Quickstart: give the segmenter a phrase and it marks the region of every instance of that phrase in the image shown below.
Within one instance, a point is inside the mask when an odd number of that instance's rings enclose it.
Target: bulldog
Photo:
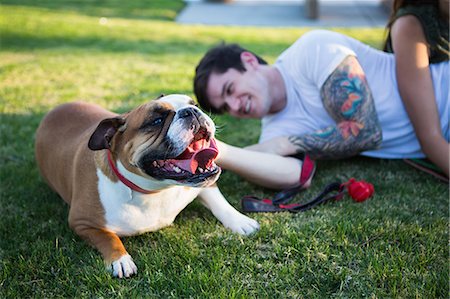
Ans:
[[[196,106],[190,97],[183,95],[168,95],[148,102],[124,114],[119,115],[92,104],[81,102],[68,103],[57,107],[45,116],[36,132],[35,155],[41,175],[52,189],[58,193],[69,205],[69,225],[78,235],[98,250],[115,277],[129,277],[137,273],[137,267],[119,237],[135,235],[158,230],[171,224],[179,213],[198,196],[201,201],[224,226],[239,234],[248,235],[260,228],[257,222],[240,213],[228,203],[215,184],[221,170],[215,163],[218,152],[214,138],[215,128],[213,121]]]

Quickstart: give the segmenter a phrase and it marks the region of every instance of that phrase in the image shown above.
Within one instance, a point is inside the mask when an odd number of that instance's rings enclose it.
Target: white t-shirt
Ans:
[[[322,30],[314,30],[304,35],[280,55],[275,64],[283,77],[287,93],[287,104],[285,108],[275,114],[268,115],[262,119],[262,132],[260,138],[260,143],[279,136],[298,136],[314,132],[320,129],[336,124],[324,109],[320,94],[320,89],[328,77],[345,58],[350,55],[356,56],[364,71],[375,102],[375,106],[382,131],[383,139],[380,149],[362,152],[362,155],[381,158],[420,158],[425,156],[422,152],[411,123],[404,108],[402,101],[398,92],[395,71],[395,62],[393,54],[382,52],[349,37],[335,32]],[[443,136],[450,141],[449,122],[450,115],[449,72],[449,61],[430,65]]]

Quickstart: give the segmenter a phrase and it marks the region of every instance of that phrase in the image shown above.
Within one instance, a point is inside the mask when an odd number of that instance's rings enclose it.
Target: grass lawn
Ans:
[[[316,177],[311,188],[298,196],[297,200],[311,198],[330,182],[354,177],[372,182],[376,190],[374,197],[358,205],[348,198],[299,214],[282,213],[252,215],[261,223],[261,230],[255,235],[245,238],[232,233],[222,227],[206,208],[195,202],[180,214],[172,226],[157,232],[124,239],[124,243],[139,268],[139,274],[131,279],[114,279],[106,272],[100,255],[71,231],[67,224],[68,207],[39,177],[33,154],[34,133],[43,115],[57,104],[77,100],[99,103],[115,111],[122,112],[164,93],[184,93],[192,96],[192,78],[197,62],[208,48],[222,40],[238,42],[273,62],[280,52],[309,29],[305,28],[284,29],[184,26],[174,23],[174,18],[183,5],[181,1],[158,1],[4,0],[1,7],[0,34],[0,298],[119,297],[301,298],[354,297],[389,298],[406,297],[429,298],[449,298],[449,255],[448,248],[449,188],[431,177],[416,171],[400,161],[371,159],[359,157],[340,161],[320,161]],[[216,117],[220,139],[242,147],[257,141],[260,122]],[[275,192],[247,183],[232,173],[225,172],[218,183],[230,203],[239,208],[239,200],[244,195],[272,196]],[[341,29],[341,31],[376,47],[382,45],[383,29]]]

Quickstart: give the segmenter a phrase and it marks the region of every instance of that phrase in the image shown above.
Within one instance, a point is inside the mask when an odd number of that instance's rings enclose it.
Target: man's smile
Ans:
[[[250,97],[249,97],[246,102],[245,105],[244,113],[247,114],[249,114],[250,113],[251,105]]]

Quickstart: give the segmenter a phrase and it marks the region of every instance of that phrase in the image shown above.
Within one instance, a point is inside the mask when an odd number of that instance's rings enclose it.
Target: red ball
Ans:
[[[353,198],[354,201],[358,202],[362,202],[366,200],[372,196],[374,192],[374,188],[372,184],[365,181],[355,181],[352,177],[349,181],[348,187],[347,185],[349,195]]]

